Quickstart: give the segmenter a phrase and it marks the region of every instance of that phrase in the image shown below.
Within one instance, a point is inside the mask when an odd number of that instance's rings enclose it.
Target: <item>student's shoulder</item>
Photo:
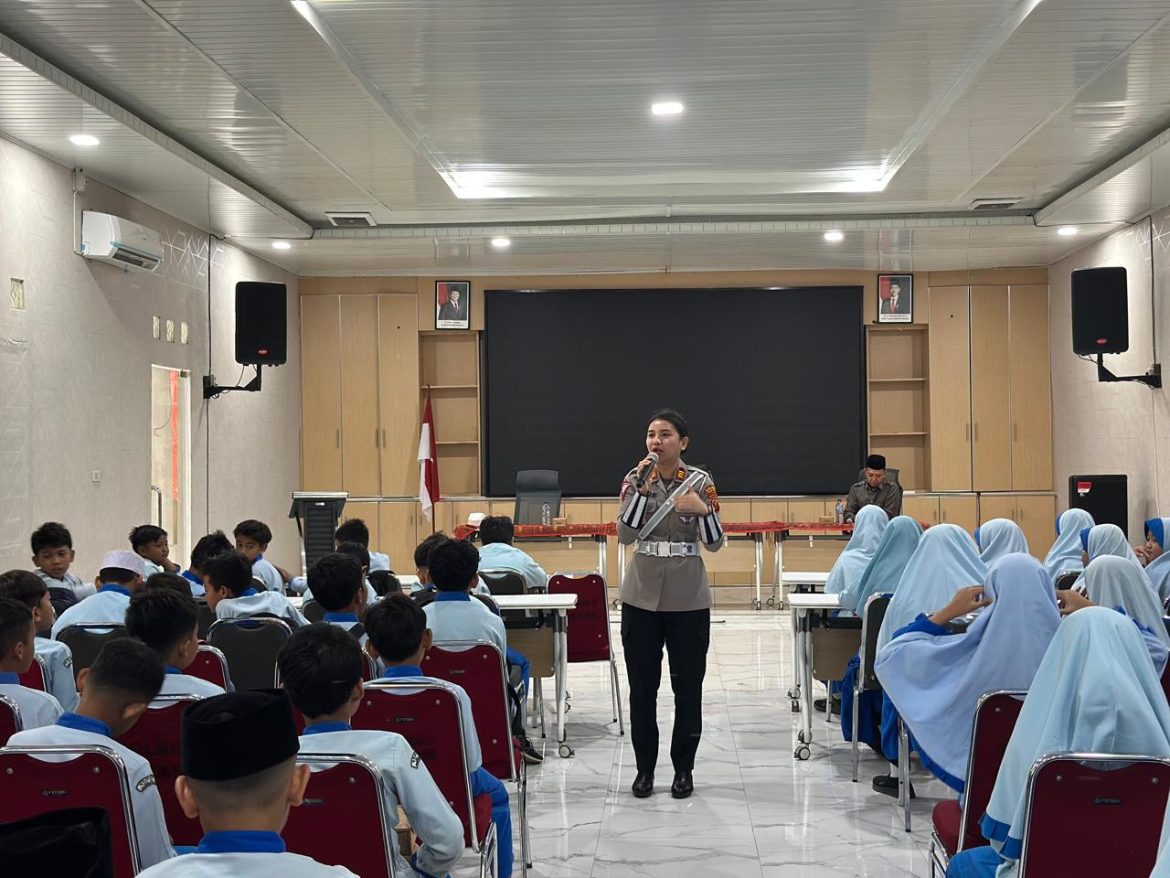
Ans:
[[[45,637],[37,636],[34,645],[34,650],[36,654],[43,657],[60,656],[69,659],[71,658],[71,650],[68,645],[60,641]]]

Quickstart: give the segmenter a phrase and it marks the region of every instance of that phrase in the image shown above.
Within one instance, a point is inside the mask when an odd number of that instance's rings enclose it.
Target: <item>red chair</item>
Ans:
[[[1112,878],[1147,878],[1157,858],[1170,781],[1170,757],[1082,753],[1061,753],[1041,757],[1030,767],[1018,878],[1050,878],[1054,875],[1108,875]]]
[[[228,692],[234,691],[226,658],[220,649],[206,644],[200,644],[194,661],[184,669],[183,673],[196,677],[219,686]]]
[[[190,705],[200,700],[197,696],[189,695],[157,696],[132,728],[119,738],[119,742],[149,761],[153,770],[162,802],[168,831],[175,845],[197,845],[202,837],[203,832],[199,820],[187,818],[179,805],[175,791],[175,780],[181,773],[180,747],[182,714]]]
[[[382,679],[366,685],[363,699],[351,722],[353,728],[396,732],[404,737],[425,763],[439,789],[464,825],[465,844],[480,855],[480,877],[485,878],[496,870],[496,832],[492,822],[490,796],[472,796],[468,767],[465,757],[460,703],[453,689],[446,682],[399,678]]]
[[[574,663],[609,661],[611,674],[611,697],[615,721],[619,723],[619,733],[624,736],[624,718],[622,710],[620,686],[610,632],[607,589],[603,577],[597,574],[570,576],[557,573],[549,579],[548,594],[575,594],[578,598],[577,607],[568,611],[569,623],[567,633],[568,649],[567,662]]]
[[[119,755],[110,746],[82,746],[8,747],[0,750],[0,773],[3,777],[4,795],[0,796],[0,823],[8,823],[55,811],[83,807],[99,808],[108,812],[116,876],[132,876],[139,873],[141,865],[126,769]]]
[[[39,654],[34,654],[34,660],[27,671],[19,676],[19,684],[27,688],[48,692],[48,671],[43,659]]]
[[[0,747],[6,746],[11,736],[22,730],[22,722],[19,708],[13,700],[0,694]]]
[[[1001,691],[984,694],[976,704],[962,808],[958,799],[939,802],[932,811],[933,828],[929,856],[932,876],[945,873],[950,859],[959,851],[987,844],[978,826],[989,802],[1003,757],[1023,704],[1024,692]]]
[[[282,833],[288,850],[327,865],[341,866],[364,878],[394,878],[393,853],[389,845],[395,841],[398,815],[387,813],[381,773],[370,761],[356,755],[316,754],[303,752],[297,756],[297,764],[308,764],[313,771],[301,806],[291,809]],[[339,844],[338,839],[346,839],[346,844]]]

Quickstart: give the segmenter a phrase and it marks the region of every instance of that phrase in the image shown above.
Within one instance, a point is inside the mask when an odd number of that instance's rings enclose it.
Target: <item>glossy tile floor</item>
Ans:
[[[571,705],[566,732],[577,754],[568,760],[557,757],[550,714],[547,740],[531,735],[547,759],[529,774],[529,804],[534,864],[530,876],[615,876],[767,876],[771,878],[830,878],[836,876],[927,876],[930,809],[948,790],[918,769],[914,774],[913,833],[904,833],[895,800],[871,792],[870,778],[887,770],[869,751],[863,753],[859,784],[850,782],[850,746],[842,741],[837,723],[826,727],[823,714],[816,714],[812,759],[801,763],[794,759],[795,725],[786,694],[791,681],[792,654],[788,612],[767,611],[716,614],[705,682],[704,732],[695,770],[696,793],[690,800],[674,801],[667,791],[673,775],[668,753],[672,698],[665,672],[659,702],[661,745],[655,796],[640,801],[628,792],[635,773],[632,747],[612,721],[607,664],[569,666]],[[623,698],[627,689],[618,652]],[[521,874],[518,843],[515,876]]]

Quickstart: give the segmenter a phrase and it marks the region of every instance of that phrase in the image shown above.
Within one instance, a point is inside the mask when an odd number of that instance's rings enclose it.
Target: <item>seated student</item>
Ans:
[[[20,685],[19,675],[27,672],[34,660],[35,627],[32,610],[25,604],[10,598],[0,597],[0,694],[11,700],[20,712],[21,728],[31,729],[54,724],[63,713],[62,707],[56,698],[45,692]]]
[[[1045,568],[1054,583],[1064,573],[1083,571],[1082,550],[1080,535],[1082,530],[1093,527],[1095,523],[1091,515],[1085,510],[1074,508],[1061,513],[1056,520],[1057,537],[1046,557],[1044,563]]]
[[[253,568],[246,556],[236,551],[208,558],[202,569],[207,603],[219,619],[243,618],[264,613],[273,615],[289,622],[295,627],[309,623],[282,593],[269,590],[257,591],[252,573]]]
[[[142,641],[156,653],[164,666],[166,676],[160,691],[160,695],[195,695],[206,697],[223,694],[225,690],[218,685],[182,672],[195,660],[198,650],[198,607],[193,597],[170,587],[155,585],[154,580],[169,574],[156,574],[148,583],[147,587],[138,591],[131,599],[124,619],[128,633]]]
[[[291,705],[286,694],[279,690],[252,690],[220,695],[190,705],[181,718],[181,774],[175,781],[177,800],[188,818],[198,818],[205,833],[195,853],[182,856],[139,873],[142,878],[164,878],[168,876],[271,876],[275,878],[358,878],[341,866],[326,866],[304,856],[287,852],[281,835],[291,807],[302,804],[310,773],[308,767],[295,764],[298,745]]]
[[[420,665],[426,652],[432,646],[433,636],[427,625],[427,615],[410,599],[401,595],[391,595],[380,601],[367,611],[365,622],[369,638],[366,648],[369,655],[385,664],[384,678],[393,679],[415,678],[425,682],[432,680],[423,675]],[[513,863],[513,849],[511,819],[508,793],[502,782],[483,768],[482,755],[469,697],[458,685],[447,683],[454,686],[461,707],[460,712],[463,723],[464,754],[473,795],[489,794],[492,805],[492,820],[497,829],[498,877],[505,878],[511,875]],[[393,695],[394,689],[382,690]]]
[[[65,713],[51,726],[19,732],[10,739],[10,746],[46,747],[99,745],[113,750],[125,766],[142,867],[147,867],[174,857],[167,830],[162,803],[149,761],[118,742],[117,738],[129,731],[159,692],[164,676],[162,665],[149,647],[133,638],[119,638],[104,645],[92,666],[81,671],[78,677],[80,702],[76,712]],[[62,761],[59,757],[45,753],[45,761]]]
[[[986,584],[960,588],[949,604],[927,618],[924,613],[895,633],[893,640],[877,654],[875,669],[883,689],[908,727],[923,765],[952,789],[963,793],[975,710],[981,695],[998,690],[1027,691],[1061,619],[1052,585],[1043,567],[1027,553],[1006,554],[991,566]],[[945,627],[949,622],[986,607],[962,634],[953,634]]]
[[[365,547],[358,543],[352,542],[344,542],[337,544],[335,551],[339,554],[351,557],[357,561],[361,569],[363,583],[367,605],[374,603],[378,598],[378,594],[369,580],[368,574],[370,570],[371,554]]]
[[[890,520],[881,506],[870,504],[859,509],[854,520],[854,529],[846,546],[831,568],[824,590],[828,594],[841,594],[850,586],[859,582],[876,551]]]
[[[479,533],[481,544],[479,551],[479,570],[510,570],[520,574],[529,590],[546,589],[549,577],[544,569],[527,553],[513,545],[515,527],[509,516],[489,516],[482,519],[479,525]]]
[[[995,518],[985,522],[975,530],[975,541],[980,552],[980,558],[989,568],[998,559],[1009,554],[1028,554],[1029,550],[1023,530],[1014,521],[1004,518]]]
[[[70,533],[64,525],[57,522],[46,522],[32,532],[31,538],[32,558],[36,571],[48,588],[55,611],[58,615],[81,599],[96,593],[95,587],[84,583],[68,570],[75,557]]]
[[[144,578],[160,572],[177,573],[180,567],[169,559],[168,533],[160,527],[152,525],[140,525],[131,530],[129,537],[132,549],[144,559]]]
[[[968,849],[951,858],[947,878],[985,878],[1017,875],[1022,843],[1029,770],[1036,759],[1047,754],[1065,752],[1170,756],[1170,709],[1136,628],[1119,614],[1102,607],[1088,607],[1063,620],[1036,673],[1004,755],[993,791],[980,827],[991,846]]]
[[[277,660],[283,687],[307,721],[300,742],[301,753],[354,754],[370,760],[380,771],[384,782],[386,815],[397,815],[400,803],[413,832],[424,842],[408,864],[399,851],[396,837],[386,839],[394,854],[396,876],[411,875],[411,867],[422,876],[444,875],[454,867],[463,850],[463,825],[439,790],[426,767],[401,735],[390,731],[352,730],[349,724],[363,697],[361,649],[355,640],[334,626],[315,624],[298,630],[282,647]]]
[[[1111,555],[1129,560],[1141,570],[1142,566],[1133,547],[1129,544],[1124,532],[1116,525],[1107,523],[1080,530],[1080,539],[1083,550],[1082,557],[1083,564],[1087,566],[1090,561],[1105,555]]]
[[[354,518],[346,520],[339,525],[335,532],[335,549],[339,550],[341,544],[347,542],[355,542],[366,548],[369,553],[368,572],[382,571],[392,571],[389,555],[370,550],[370,538],[369,531],[363,520]]]
[[[429,558],[432,551],[438,546],[446,542],[452,541],[452,537],[442,532],[438,532],[429,536],[419,543],[414,552],[414,558],[419,584],[412,588],[411,596],[418,600],[432,596],[436,590],[429,573]],[[472,593],[489,597],[491,593],[486,584],[477,576],[476,586],[472,589]],[[483,609],[489,609],[485,604]]]
[[[1161,676],[1165,668],[1170,650],[1170,637],[1163,623],[1162,610],[1157,598],[1141,575],[1142,571],[1126,559],[1104,555],[1090,561],[1077,585],[1085,590],[1084,597],[1076,590],[1063,590],[1056,593],[1063,614],[1067,615],[1088,606],[1097,605],[1111,608],[1132,619],[1139,629],[1149,649],[1156,672]]]
[[[221,529],[200,538],[192,550],[189,568],[180,574],[185,579],[189,581],[191,595],[197,598],[206,596],[202,576],[202,567],[207,560],[216,555],[232,552],[233,546]]]
[[[103,557],[96,581],[98,592],[66,610],[58,616],[51,629],[52,637],[57,638],[62,630],[71,625],[123,624],[126,609],[133,594],[143,583],[143,559],[135,553],[125,550],[114,550],[106,553]]]
[[[48,589],[43,580],[32,572],[21,570],[12,570],[0,575],[0,597],[15,599],[31,609],[36,633],[34,645],[35,653],[43,660],[47,691],[58,701],[64,710],[74,710],[78,702],[71,649],[65,644],[49,637],[56,616],[50,600]]]
[[[368,606],[362,571],[356,559],[349,555],[336,552],[321,556],[308,571],[309,591],[325,611],[322,621],[339,627],[348,632],[356,632],[355,637],[363,647],[366,639],[361,619]]]
[[[272,533],[268,526],[260,521],[251,519],[240,522],[233,531],[236,551],[244,555],[252,565],[252,575],[260,581],[266,589],[283,595],[285,579],[275,566],[265,559],[263,553],[267,551],[272,539]]]
[[[1170,553],[1165,552],[1167,535],[1170,535],[1170,518],[1153,518],[1147,520],[1145,524],[1146,543],[1138,550],[1140,559],[1144,564],[1146,573],[1164,608],[1170,600]]]

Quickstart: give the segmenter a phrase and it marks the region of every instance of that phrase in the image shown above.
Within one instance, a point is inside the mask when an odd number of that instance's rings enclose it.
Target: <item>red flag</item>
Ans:
[[[428,521],[432,519],[433,505],[440,501],[439,481],[435,433],[430,395],[428,393],[423,416],[418,453],[420,464],[419,502]]]

